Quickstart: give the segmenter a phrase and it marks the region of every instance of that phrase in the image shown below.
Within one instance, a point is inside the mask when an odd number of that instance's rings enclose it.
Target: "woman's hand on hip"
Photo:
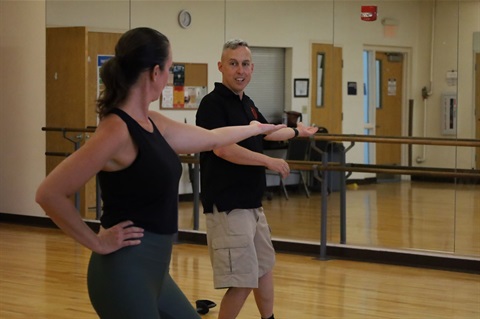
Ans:
[[[102,254],[108,254],[116,251],[124,247],[130,246],[139,245],[141,242],[140,238],[142,238],[144,234],[143,228],[132,226],[134,225],[132,221],[125,221],[118,224],[107,229],[100,227],[100,230],[98,234],[99,239],[101,243],[100,248],[101,251],[97,251],[97,253]]]

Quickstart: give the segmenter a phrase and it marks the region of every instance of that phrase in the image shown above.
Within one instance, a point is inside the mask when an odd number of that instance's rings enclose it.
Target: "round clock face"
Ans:
[[[192,21],[192,18],[190,13],[186,10],[182,10],[179,14],[178,19],[178,21],[180,25],[182,28],[186,28],[190,26]]]

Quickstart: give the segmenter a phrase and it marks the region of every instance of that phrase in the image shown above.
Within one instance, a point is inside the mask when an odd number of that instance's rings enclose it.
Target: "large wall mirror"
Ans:
[[[79,102],[81,122],[58,116],[52,106],[65,89],[56,87],[61,78],[54,67],[50,74],[47,62],[47,126],[84,127],[96,125],[92,102],[98,88],[97,70],[100,56],[112,54],[115,36],[133,27],[150,26],[164,33],[171,39],[174,62],[207,64],[207,90],[212,90],[214,82],[221,81],[217,66],[224,40],[237,37],[247,40],[252,48],[256,65],[252,82],[245,92],[256,101],[272,101],[268,94],[280,96],[282,101],[272,106],[264,102],[274,121],[286,110],[300,113],[304,122],[328,128],[329,133],[340,134],[446,139],[454,141],[480,139],[480,39],[479,2],[473,1],[350,1],[326,0],[304,1],[159,1],[122,0],[72,1],[47,0],[47,29],[77,28],[76,33],[63,33],[63,40],[77,38],[80,42],[69,47],[55,47],[56,40],[47,33],[47,61],[62,59],[69,64],[79,52],[83,75],[81,96],[59,101],[63,105]],[[336,182],[339,172],[329,174],[328,215],[327,242],[331,244],[454,255],[460,258],[480,258],[480,185],[478,178],[455,178],[446,176],[402,175],[357,172],[348,176],[346,191],[346,234],[340,234],[340,193]],[[423,144],[354,143],[343,142],[332,145],[332,157],[344,155],[347,163],[474,170],[480,169],[479,147]],[[292,198],[287,200],[279,190],[264,202],[274,238],[278,240],[318,244],[320,237],[320,209],[322,199],[311,176],[304,176],[311,191],[309,197],[292,185],[287,185]],[[280,80],[280,90],[256,90],[261,84],[254,79],[262,74],[263,61],[280,60],[281,66],[274,69]],[[195,226],[191,199],[180,202],[180,227],[186,231],[203,232],[205,227],[200,205],[200,224]],[[151,106],[179,121],[195,122],[195,109],[165,109],[153,102]],[[86,219],[95,219],[93,191],[86,190],[82,197]],[[193,193],[186,163],[180,189],[182,196]],[[179,24],[178,15],[181,10],[188,10],[193,21],[186,29]],[[71,141],[52,140],[49,147],[47,134],[47,148],[66,143],[64,147],[72,147]],[[297,94],[296,85],[306,84],[308,93]],[[46,164],[53,166],[60,158],[50,158]],[[99,34],[114,34],[107,40],[101,39]],[[82,58],[87,51],[87,65]]]

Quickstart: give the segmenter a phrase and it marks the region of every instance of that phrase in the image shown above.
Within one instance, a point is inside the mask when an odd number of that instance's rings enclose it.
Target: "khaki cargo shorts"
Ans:
[[[271,233],[264,214],[262,207],[255,209],[236,209],[228,212],[219,212],[214,209],[214,212],[205,214],[207,227],[207,239],[214,276],[214,287],[218,289],[232,287],[258,288],[258,279],[273,269],[275,262],[275,253],[271,239]]]

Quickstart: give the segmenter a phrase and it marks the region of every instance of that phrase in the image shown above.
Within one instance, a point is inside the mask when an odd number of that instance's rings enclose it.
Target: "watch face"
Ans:
[[[180,26],[184,28],[186,28],[190,26],[192,18],[191,19],[191,14],[187,11],[186,10],[182,10],[179,14],[179,18],[178,16]]]

